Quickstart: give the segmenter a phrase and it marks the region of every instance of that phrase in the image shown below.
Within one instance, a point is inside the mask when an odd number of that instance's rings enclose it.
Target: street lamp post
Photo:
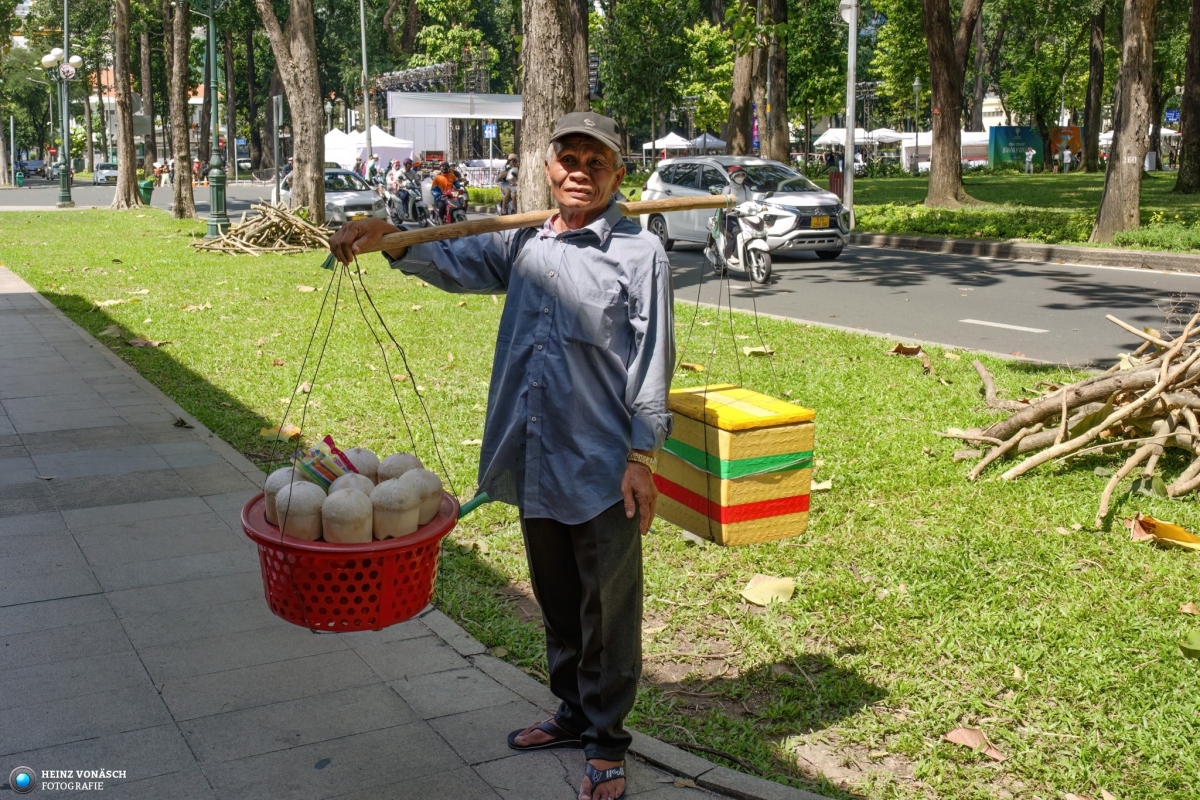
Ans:
[[[843,199],[843,205],[849,213],[850,229],[854,228],[853,187],[855,172],[855,136],[856,114],[855,106],[857,81],[856,74],[859,0],[840,0],[839,9],[842,19],[849,25],[845,141],[845,155]]]
[[[333,104],[328,99],[324,104],[324,110],[326,114],[327,120],[327,132],[332,129],[331,117],[333,109]]]
[[[368,160],[373,153],[371,133],[370,95],[369,89],[365,29],[365,9],[364,0],[359,0],[360,8],[360,22],[362,66],[362,78],[364,110],[364,122],[366,157]]]
[[[914,79],[913,86],[915,103],[914,110],[914,146],[913,173],[914,177],[919,176],[919,114],[920,96],[922,85],[919,76]]]
[[[60,187],[57,208],[71,208],[75,205],[72,199],[69,138],[69,101],[68,82],[74,77],[76,69],[82,66],[82,60],[77,55],[68,58],[63,48],[54,48],[50,53],[42,57],[41,64],[48,78],[56,86],[60,113],[61,143],[59,152],[60,158]],[[64,1],[64,21],[66,8]]]
[[[211,96],[212,142],[208,176],[210,192],[210,214],[206,222],[207,227],[205,238],[219,238],[230,228],[230,222],[226,210],[226,176],[221,161],[219,138],[219,119],[217,99],[219,82],[218,78],[215,15],[224,4],[225,0],[189,0],[194,9],[208,20],[206,51],[209,64],[210,86],[206,88],[206,94]]]

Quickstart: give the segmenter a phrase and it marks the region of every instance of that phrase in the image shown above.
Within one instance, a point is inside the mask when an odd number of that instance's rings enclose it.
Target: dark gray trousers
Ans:
[[[641,540],[637,517],[627,520],[622,501],[580,525],[567,525],[550,519],[521,517],[533,591],[541,607],[546,633],[550,689],[562,701],[554,719],[561,728],[581,737],[587,759],[623,760],[632,738],[622,725],[634,702],[641,669],[642,580]]]

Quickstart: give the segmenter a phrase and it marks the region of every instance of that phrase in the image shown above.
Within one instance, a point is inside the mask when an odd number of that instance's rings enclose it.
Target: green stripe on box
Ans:
[[[721,460],[718,455],[705,452],[675,439],[668,439],[664,445],[664,450],[674,455],[696,468],[724,479],[732,479],[784,471],[811,468],[813,459],[813,451],[809,451],[731,460]]]

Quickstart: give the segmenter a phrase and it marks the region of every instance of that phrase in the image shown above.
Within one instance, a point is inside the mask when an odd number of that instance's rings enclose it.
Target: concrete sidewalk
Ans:
[[[12,769],[124,771],[124,776],[104,780],[104,798],[198,798],[575,798],[584,763],[579,750],[514,755],[504,744],[507,732],[547,716],[556,704],[546,688],[508,663],[496,659],[452,621],[433,608],[410,622],[376,633],[314,634],[273,617],[264,601],[256,550],[240,531],[239,508],[261,485],[261,472],[56,310],[13,273],[0,267],[0,672],[0,792]],[[636,733],[627,793],[643,800],[722,796],[814,800],[813,795],[737,773]],[[85,796],[84,791],[38,791],[34,795]]]

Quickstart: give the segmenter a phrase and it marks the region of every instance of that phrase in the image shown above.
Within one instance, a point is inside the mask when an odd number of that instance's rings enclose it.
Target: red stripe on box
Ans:
[[[718,502],[707,499],[657,474],[653,478],[659,492],[677,502],[722,524],[742,522],[809,511],[809,494],[722,507]]]

